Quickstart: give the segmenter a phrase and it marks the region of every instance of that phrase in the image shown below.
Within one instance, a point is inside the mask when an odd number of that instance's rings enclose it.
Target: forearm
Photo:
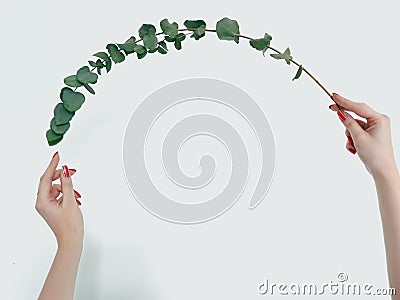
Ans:
[[[376,185],[376,189],[378,197],[384,235],[386,253],[387,267],[389,278],[390,286],[396,289],[397,296],[393,297],[393,299],[400,299],[400,175],[394,163],[390,168],[385,169],[385,171],[379,174],[373,176]]]
[[[54,260],[41,292],[39,296],[39,300],[57,299],[58,300],[69,300],[73,299],[75,286],[76,277],[77,273],[82,250],[82,241],[71,243],[59,245]]]

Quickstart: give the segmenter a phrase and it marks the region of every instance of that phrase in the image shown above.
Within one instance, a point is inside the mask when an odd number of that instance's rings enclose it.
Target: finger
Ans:
[[[346,110],[351,111],[362,117],[366,118],[370,118],[375,117],[379,115],[379,113],[375,111],[370,107],[367,104],[359,102],[354,102],[339,95],[335,93],[333,93],[333,100],[338,104],[344,108]]]
[[[54,173],[52,180],[53,181],[59,179],[61,177],[62,169],[57,169]],[[71,176],[75,174],[76,173],[76,169],[69,169],[70,173]]]
[[[356,154],[357,151],[356,150],[354,146],[349,143],[351,142],[347,141],[346,148],[350,153],[355,154]]]
[[[61,193],[62,192],[61,185],[62,184],[53,184],[50,195],[51,195],[52,199],[57,199]]]
[[[354,147],[354,143],[350,133],[346,127],[345,134],[347,138],[349,143]]]
[[[38,195],[45,195],[49,194],[52,184],[52,179],[54,175],[55,171],[60,159],[58,151],[53,155],[53,156],[50,162],[50,163],[41,177],[40,180],[38,191]],[[42,197],[37,197],[40,198]]]
[[[75,196],[75,192],[74,192],[72,180],[70,176],[71,176],[68,168],[65,164],[62,168],[63,171],[61,175],[61,184],[64,201],[66,205],[70,205],[72,204],[76,205]]]
[[[353,139],[357,139],[357,137],[367,133],[364,130],[360,125],[349,113],[341,111],[337,111],[338,116],[341,121],[348,130],[350,133]]]
[[[355,119],[356,121],[361,127],[362,128],[365,130],[368,126],[369,125],[365,122],[361,120],[357,119]]]

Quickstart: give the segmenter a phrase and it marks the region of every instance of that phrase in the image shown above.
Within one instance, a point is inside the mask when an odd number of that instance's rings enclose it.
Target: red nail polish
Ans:
[[[77,198],[81,198],[81,196],[79,192],[75,190],[74,190],[76,197]]]
[[[353,154],[357,153],[356,152],[356,150],[352,148],[347,149]]]
[[[74,172],[76,172],[78,170],[71,168],[70,167],[69,171]]]
[[[346,119],[346,115],[340,110],[338,110],[337,113],[339,117],[342,121],[345,121]]]
[[[76,200],[77,203],[80,207],[81,203],[77,198]]]
[[[58,153],[58,151],[56,151],[53,155],[53,159]]]
[[[351,144],[354,144],[351,136],[347,136],[348,140]]]
[[[65,164],[63,167],[62,165],[63,172],[63,176],[68,177],[70,177],[70,173],[68,168]]]

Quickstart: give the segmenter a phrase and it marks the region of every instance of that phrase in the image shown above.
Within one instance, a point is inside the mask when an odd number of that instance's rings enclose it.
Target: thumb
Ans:
[[[344,111],[338,109],[337,113],[340,119],[344,125],[348,130],[353,138],[356,139],[362,135],[366,135],[367,134],[357,121],[348,113]]]
[[[61,189],[63,194],[63,198],[66,203],[75,203],[75,194],[74,192],[72,180],[70,176],[70,172],[67,166],[66,165],[62,166],[61,184]]]

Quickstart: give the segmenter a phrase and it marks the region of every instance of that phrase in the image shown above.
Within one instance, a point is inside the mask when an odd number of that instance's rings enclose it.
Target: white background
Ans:
[[[305,75],[298,81],[292,82],[296,67],[259,54],[243,40],[238,44],[218,40],[212,33],[198,42],[192,40],[184,41],[182,52],[172,51],[167,56],[154,55],[138,62],[133,56],[101,78],[95,88],[98,95],[89,97],[72,122],[71,128],[60,145],[49,148],[44,137],[65,76],[73,74],[97,51],[102,51],[108,42],[123,42],[144,23],[158,24],[165,17],[182,24],[185,19],[204,18],[211,29],[224,16],[238,20],[243,34],[260,37],[267,31],[273,38],[271,45],[283,51],[289,45],[295,60],[301,62],[330,90],[353,100],[365,102],[374,108],[391,116],[395,153],[399,152],[400,111],[398,85],[400,43],[398,36],[398,3],[394,1],[212,1],[180,2],[171,0],[159,2],[109,1],[24,1],[2,2],[0,12],[1,146],[1,198],[0,299],[34,299],[38,295],[55,253],[56,243],[51,231],[34,209],[38,180],[53,153],[59,149],[62,163],[78,170],[74,178],[75,187],[82,195],[82,209],[85,221],[85,244],[77,282],[76,299],[262,299],[256,288],[266,277],[275,282],[324,282],[335,279],[339,271],[348,272],[350,282],[368,282],[382,288],[387,286],[384,250],[379,213],[373,181],[358,158],[347,151],[343,125],[327,106],[332,102],[323,91]],[[239,86],[255,98],[266,113],[275,135],[276,147],[276,171],[274,181],[264,202],[255,211],[248,211],[246,193],[230,211],[211,222],[193,226],[176,225],[161,220],[148,213],[134,200],[125,181],[122,162],[122,141],[125,127],[135,107],[150,93],[161,86],[180,79],[200,76],[222,79]]]

